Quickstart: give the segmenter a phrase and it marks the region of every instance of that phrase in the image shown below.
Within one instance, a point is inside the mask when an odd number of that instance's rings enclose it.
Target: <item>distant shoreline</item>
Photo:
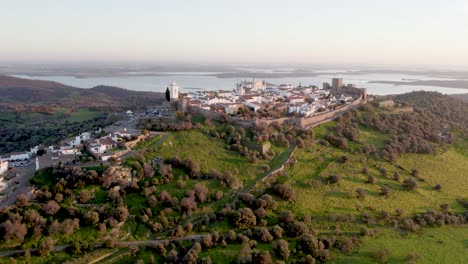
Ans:
[[[442,87],[451,88],[468,89],[468,81],[460,80],[427,80],[405,81],[386,81],[382,80],[380,81],[369,81],[368,83],[390,84],[396,85],[396,86],[400,85],[421,86],[429,86]]]

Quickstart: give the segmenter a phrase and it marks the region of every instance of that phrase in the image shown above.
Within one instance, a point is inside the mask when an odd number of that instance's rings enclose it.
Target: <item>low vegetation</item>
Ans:
[[[288,126],[258,126],[251,129],[237,128],[227,124],[181,116],[187,126],[170,133],[163,139],[140,145],[140,150],[120,166],[92,169],[60,167],[39,172],[33,180],[38,189],[33,200],[18,196],[17,204],[0,212],[0,237],[3,241],[2,250],[17,248],[38,248],[39,252],[21,253],[17,260],[47,261],[63,261],[73,258],[85,259],[99,245],[114,251],[102,250],[102,262],[113,263],[272,263],[282,261],[286,263],[361,263],[365,262],[396,263],[407,261],[414,263],[438,262],[445,263],[463,262],[465,247],[461,238],[467,231],[467,196],[464,188],[467,160],[457,145],[466,141],[466,126],[445,121],[448,126],[437,124],[443,120],[436,112],[423,108],[413,113],[399,113],[371,106],[348,113],[337,120],[305,132]],[[50,253],[52,245],[68,245],[65,252]],[[424,120],[432,115],[435,123],[429,126]],[[439,94],[429,94],[429,99]],[[458,116],[456,106],[452,111]],[[139,246],[127,242],[139,242]]]

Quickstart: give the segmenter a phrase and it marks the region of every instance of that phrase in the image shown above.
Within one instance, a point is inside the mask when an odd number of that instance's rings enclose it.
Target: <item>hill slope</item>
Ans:
[[[0,98],[0,106],[14,107],[24,104],[32,104],[36,106],[44,105],[51,106],[56,106],[93,107],[131,108],[140,108],[149,104],[160,104],[164,99],[164,95],[160,93],[131,91],[115,87],[99,86],[89,89],[76,88],[59,83],[50,81],[24,79],[10,76],[0,76],[0,93],[3,95]]]

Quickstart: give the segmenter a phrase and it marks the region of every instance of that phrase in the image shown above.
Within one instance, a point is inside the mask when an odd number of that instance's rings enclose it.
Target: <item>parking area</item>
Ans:
[[[7,178],[4,178],[4,182],[6,183],[6,188],[0,194],[0,207],[13,204],[16,200],[16,197],[21,193],[28,193],[33,188],[29,187],[29,182],[35,173],[35,164],[32,162],[26,166],[22,166],[16,167],[10,169]]]

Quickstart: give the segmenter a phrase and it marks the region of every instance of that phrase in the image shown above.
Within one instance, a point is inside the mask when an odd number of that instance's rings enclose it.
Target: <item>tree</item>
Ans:
[[[270,233],[266,227],[261,227],[257,228],[257,234],[256,234],[259,240],[263,242],[268,243],[272,241],[273,240],[273,236]]]
[[[372,184],[374,184],[376,182],[376,178],[372,175],[368,175],[367,182],[367,183]]]
[[[290,252],[288,242],[285,240],[281,239],[275,244],[274,248],[276,251],[276,255],[280,258],[284,260],[286,260],[289,256]]]
[[[252,263],[265,264],[273,264],[273,261],[269,252],[267,251],[254,251],[252,255]]]
[[[305,234],[302,234],[298,241],[298,244],[301,245],[302,250],[306,253],[313,253],[317,247],[317,240],[315,237],[308,233],[303,233]]]
[[[327,182],[331,184],[335,184],[339,183],[339,182],[341,178],[339,175],[331,175],[332,176],[329,176],[327,181],[329,181]]]
[[[404,180],[402,184],[403,186],[404,187],[408,189],[409,190],[415,190],[417,187],[417,182],[410,178],[408,178]]]
[[[88,224],[93,226],[98,224],[99,222],[99,213],[98,213],[94,211],[87,211],[84,216],[85,222]]]
[[[181,201],[181,207],[186,210],[189,215],[197,208],[197,204],[194,196],[190,196],[188,197],[184,197]]]
[[[252,260],[251,252],[251,248],[248,242],[248,239],[247,239],[243,242],[242,246],[238,259],[237,263],[242,264],[246,263],[250,263]]]
[[[41,256],[47,256],[54,248],[55,242],[57,242],[52,239],[53,238],[47,237],[40,243],[39,248],[39,252]]]
[[[301,221],[294,221],[294,223],[290,225],[289,232],[292,235],[296,237],[297,237],[307,232],[308,230],[307,226]]]
[[[390,187],[386,186],[382,186],[381,189],[381,195],[386,196],[388,196],[391,192],[392,191]]]
[[[124,206],[120,206],[115,209],[114,208],[113,214],[117,221],[118,220],[120,222],[125,222],[129,214],[128,209]]]
[[[271,232],[275,238],[281,238],[284,232],[283,228],[282,228],[278,225],[274,225],[276,226],[271,227],[270,233]]]
[[[201,244],[203,248],[208,249],[212,247],[213,245],[212,236],[208,234],[209,235],[204,236],[202,239]]]
[[[256,217],[252,210],[249,208],[241,208],[233,214],[233,222],[235,226],[242,229],[246,228],[253,227],[256,225]]]
[[[165,97],[168,102],[170,102],[170,94],[169,87],[166,88]]]
[[[26,194],[23,193],[23,194],[18,195],[16,199],[16,205],[19,207],[23,207],[28,206],[29,202],[28,204],[28,199],[26,195]]]
[[[199,183],[197,183],[194,187],[195,194],[198,200],[203,203],[204,201],[205,203],[206,199],[208,192],[208,188],[203,185]]]
[[[80,192],[79,197],[80,198],[78,198],[80,202],[84,204],[91,200],[92,196],[91,192],[87,190],[84,190]]]
[[[5,222],[0,225],[0,237],[4,239],[3,240],[7,241],[14,240],[14,241],[23,242],[25,236],[27,232],[27,230],[26,225],[22,224],[21,223],[21,222],[17,220],[13,221],[9,220],[6,220]]]
[[[51,200],[42,206],[42,209],[46,214],[51,215],[55,215],[59,210],[60,209],[60,205],[56,202],[53,200]]]
[[[284,184],[278,184],[274,187],[276,191],[277,191],[281,198],[287,201],[291,201],[294,199],[295,195],[295,194],[294,190],[290,187]]]

